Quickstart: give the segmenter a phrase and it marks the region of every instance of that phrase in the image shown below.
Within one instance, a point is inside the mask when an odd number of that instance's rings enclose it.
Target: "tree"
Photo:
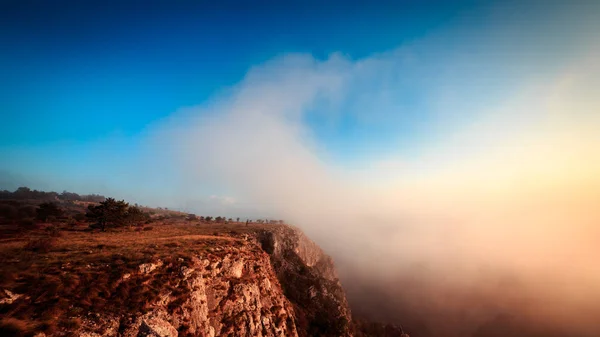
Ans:
[[[81,200],[81,196],[76,193],[69,192],[65,190],[59,195],[60,199],[68,201],[72,201]]]
[[[18,189],[13,192],[13,196],[17,199],[26,199],[31,198],[33,194],[32,193],[31,189],[27,187],[19,187]]]
[[[138,207],[134,206],[130,206],[127,210],[126,217],[126,221],[129,225],[133,225],[141,223],[146,221],[150,218],[149,214],[148,214],[144,212]]]
[[[240,219],[238,216],[236,219],[236,222],[239,222],[240,220]]]
[[[124,226],[127,222],[128,218],[128,204],[123,200],[117,201],[112,198],[107,198],[106,200],[95,206],[89,204],[86,216],[95,222],[95,226],[99,227],[102,231],[106,231],[107,228]]]
[[[212,220],[212,216],[207,216],[203,219],[207,222],[211,222]]]
[[[46,221],[51,217],[55,218],[60,217],[63,213],[62,209],[59,208],[55,203],[51,202],[46,202],[39,205],[36,211],[36,217],[40,220],[45,222]]]

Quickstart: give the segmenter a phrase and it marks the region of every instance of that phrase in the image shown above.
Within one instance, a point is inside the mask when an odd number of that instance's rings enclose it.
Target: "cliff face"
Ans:
[[[14,275],[3,280],[0,305],[0,333],[4,336],[128,336],[301,336],[351,336],[351,316],[344,292],[337,278],[332,259],[298,229],[286,226],[243,227],[223,229],[210,235],[188,234],[203,228],[187,225],[187,227],[161,227],[154,233],[126,233],[68,234],[57,241],[54,251],[29,253],[17,259],[13,258],[16,244],[4,250],[1,263]]]
[[[259,232],[258,239],[261,246],[270,256],[272,264],[286,296],[294,306],[297,326],[300,336],[351,336],[351,313],[342,287],[337,277],[332,258],[327,255],[312,241],[298,229],[286,226]]]

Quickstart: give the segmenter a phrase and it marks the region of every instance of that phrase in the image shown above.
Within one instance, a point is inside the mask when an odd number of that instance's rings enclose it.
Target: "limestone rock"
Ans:
[[[175,337],[181,334],[203,336],[227,336],[298,337],[293,307],[284,294],[273,269],[268,255],[257,246],[249,246],[242,249],[228,246],[215,250],[218,254],[211,253],[193,258],[188,265],[178,266],[186,261],[175,259],[140,265],[138,274],[120,278],[120,283],[135,282],[143,277],[149,285],[155,277],[164,277],[167,271],[172,290],[165,286],[164,292],[158,295],[152,304],[129,317],[121,317],[120,322],[122,334],[118,334],[118,329],[112,329],[113,321],[104,313],[92,320],[83,320],[78,332],[82,336],[95,337],[99,333],[103,336],[139,337],[143,336],[162,337]],[[155,269],[165,266],[158,274]]]
[[[16,294],[6,289],[4,289],[4,292],[6,296],[4,298],[0,299],[0,304],[11,304],[22,296],[21,294]]]
[[[155,263],[149,263],[141,264],[139,267],[139,269],[140,273],[147,274],[162,266],[163,264],[164,263],[160,260]]]

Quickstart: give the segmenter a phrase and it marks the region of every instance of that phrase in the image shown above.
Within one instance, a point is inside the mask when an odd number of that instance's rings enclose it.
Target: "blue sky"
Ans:
[[[549,78],[581,53],[581,46],[594,31],[597,6],[566,5],[559,2],[413,1],[357,2],[262,2],[251,5],[245,2],[163,1],[124,1],[118,4],[96,1],[7,1],[0,3],[0,61],[2,122],[0,126],[1,188],[10,188],[25,183],[41,188],[73,189],[79,192],[114,193],[135,199],[146,193],[181,194],[177,188],[167,189],[165,185],[189,185],[168,180],[162,185],[156,169],[135,183],[127,172],[158,156],[148,144],[156,141],[154,133],[175,120],[227,113],[210,107],[235,101],[235,92],[249,85],[252,71],[276,78],[269,69],[287,55],[307,55],[317,68],[342,67],[343,93],[335,97],[320,93],[302,105],[301,125],[318,157],[333,166],[363,166],[367,159],[393,152],[413,157],[424,145],[440,138],[448,129],[468,123],[480,109],[494,105],[520,89],[525,80]],[[216,184],[198,189],[198,195],[227,194],[230,188]],[[164,166],[162,171],[177,176],[178,168]],[[369,70],[359,70],[361,64],[378,63]],[[287,68],[304,66],[283,62]],[[168,161],[168,154],[156,162]]]
[[[431,5],[417,5],[413,2],[382,5],[349,5],[344,2],[330,5],[283,5],[276,2],[253,6],[236,3],[212,5],[208,2],[185,1],[174,4],[164,1],[138,2],[126,1],[122,4],[107,5],[103,2],[67,2],[62,6],[42,1],[30,6],[27,2],[9,1],[2,19],[2,72],[10,84],[1,90],[10,121],[1,129],[2,144],[37,144],[61,140],[88,141],[116,132],[127,134],[139,132],[145,125],[182,107],[200,104],[217,92],[240,81],[251,66],[288,52],[307,52],[321,59],[333,52],[341,52],[355,58],[390,49],[402,43],[423,35],[457,15],[465,6],[435,6],[435,11],[428,10]],[[88,123],[90,116],[94,116],[94,123]]]

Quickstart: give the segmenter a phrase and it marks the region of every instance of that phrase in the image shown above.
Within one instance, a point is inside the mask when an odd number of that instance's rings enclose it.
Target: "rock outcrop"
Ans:
[[[144,284],[165,285],[142,310],[128,314],[118,313],[89,313],[81,319],[82,323],[77,332],[82,337],[110,336],[139,337],[143,336],[164,337],[187,336],[293,336],[299,336],[295,324],[294,309],[290,302],[284,295],[270,263],[269,256],[255,246],[247,244],[240,247],[228,246],[211,249],[188,260],[180,258],[173,260],[141,264],[136,273],[122,279],[122,286],[129,289]]]
[[[259,232],[257,236],[262,249],[270,255],[272,264],[286,296],[294,306],[296,317],[296,322],[300,336],[351,336],[351,313],[341,284],[338,279],[332,259],[323,252],[321,248],[308,238],[304,233],[297,229],[289,226],[283,226]]]

